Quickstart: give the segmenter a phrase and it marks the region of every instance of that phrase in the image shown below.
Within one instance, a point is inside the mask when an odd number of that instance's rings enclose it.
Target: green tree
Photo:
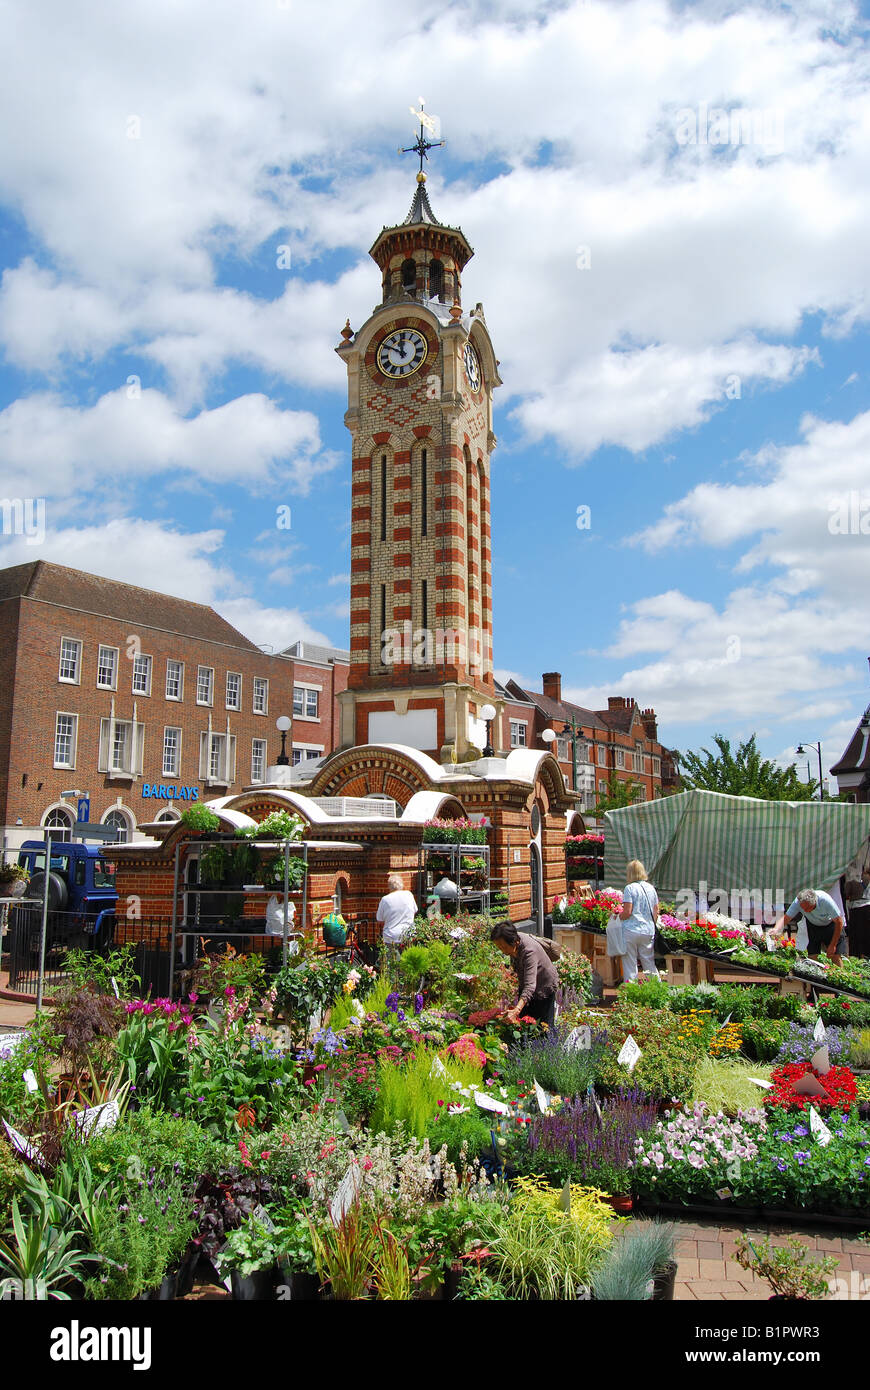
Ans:
[[[607,811],[620,809],[636,803],[640,798],[643,788],[640,784],[630,781],[620,780],[615,771],[610,770],[606,795],[599,797],[598,803],[587,813],[593,817],[602,817]]]
[[[812,799],[818,787],[816,782],[807,783],[800,780],[794,762],[784,769],[762,756],[756,745],[755,733],[732,752],[730,740],[719,734],[712,736],[718,755],[705,748],[697,752],[689,752],[680,755],[680,775],[683,788],[709,790],[727,794],[774,800],[800,801]]]

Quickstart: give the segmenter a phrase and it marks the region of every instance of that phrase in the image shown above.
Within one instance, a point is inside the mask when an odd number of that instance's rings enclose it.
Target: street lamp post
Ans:
[[[282,766],[289,766],[290,760],[286,752],[286,736],[291,727],[292,722],[290,718],[286,716],[279,716],[276,721],[276,727],[281,734],[281,751],[277,759],[277,765]]]
[[[495,707],[490,704],[486,704],[479,711],[481,718],[486,722],[487,730],[486,744],[483,750],[483,756],[488,758],[494,756],[494,751],[492,743],[492,723],[496,717],[497,712]]]
[[[578,731],[573,715],[569,729],[567,726],[562,732],[566,735],[570,735],[572,743],[572,787],[576,794],[578,790],[577,738]],[[556,731],[548,728],[541,733],[542,740],[549,745],[554,743],[557,739]],[[551,749],[556,757],[556,752]]]
[[[819,783],[820,801],[824,801],[824,786],[822,770],[822,758],[821,743],[808,742],[807,746],[816,750],[818,756],[819,772]],[[796,749],[796,755],[802,755],[805,751],[804,743],[800,742]]]

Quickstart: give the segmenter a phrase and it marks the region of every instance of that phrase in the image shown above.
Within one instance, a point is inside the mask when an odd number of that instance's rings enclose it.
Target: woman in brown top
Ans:
[[[507,920],[494,925],[490,938],[500,951],[509,957],[518,977],[518,1003],[506,1013],[506,1018],[515,1023],[520,1016],[528,1016],[545,1023],[552,1029],[555,1021],[555,993],[558,981],[556,969],[540,942],[533,936],[518,932],[513,924]]]

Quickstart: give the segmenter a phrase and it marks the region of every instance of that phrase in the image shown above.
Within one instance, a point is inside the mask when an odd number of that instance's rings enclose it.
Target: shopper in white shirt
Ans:
[[[417,909],[417,904],[411,892],[404,889],[401,875],[391,874],[387,881],[388,893],[380,900],[375,919],[383,925],[383,942],[391,946],[400,945],[413,925]]]

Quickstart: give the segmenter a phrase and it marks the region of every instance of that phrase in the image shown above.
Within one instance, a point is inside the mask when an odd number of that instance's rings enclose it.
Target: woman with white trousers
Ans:
[[[622,921],[625,949],[622,959],[624,981],[635,980],[640,969],[645,975],[660,979],[655,965],[654,948],[655,929],[659,911],[659,905],[656,890],[647,880],[644,864],[637,860],[631,860],[627,867],[628,881],[623,894],[623,904],[620,915]]]

